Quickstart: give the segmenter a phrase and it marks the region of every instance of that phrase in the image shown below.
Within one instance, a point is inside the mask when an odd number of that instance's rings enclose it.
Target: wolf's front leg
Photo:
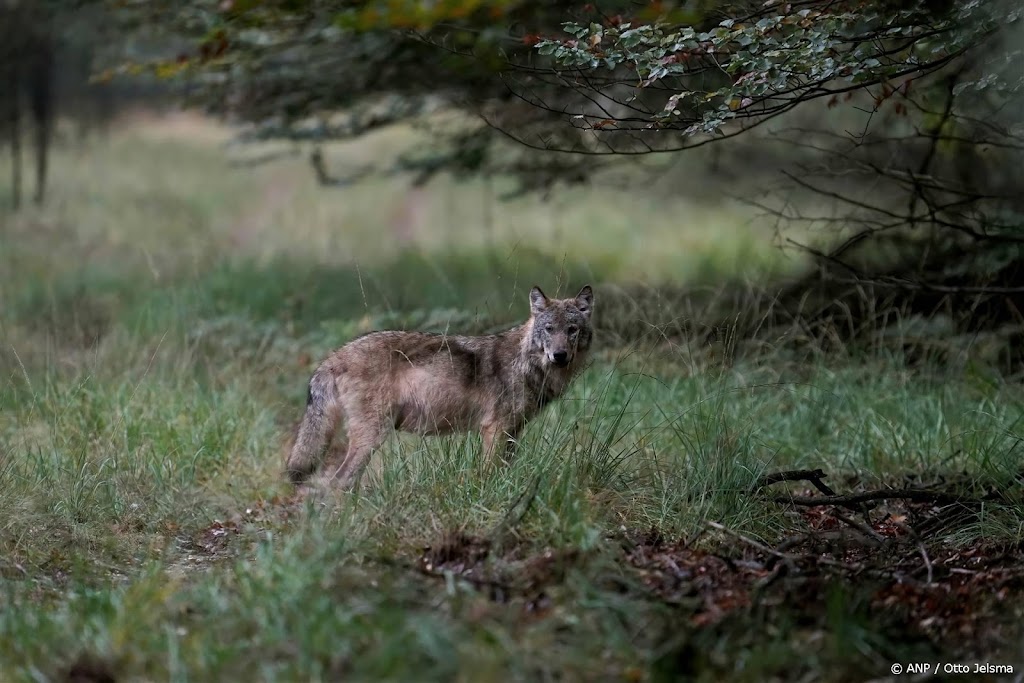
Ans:
[[[509,465],[514,457],[518,446],[517,436],[518,430],[506,424],[497,421],[483,424],[481,428],[484,455],[487,462],[496,462],[502,465]]]

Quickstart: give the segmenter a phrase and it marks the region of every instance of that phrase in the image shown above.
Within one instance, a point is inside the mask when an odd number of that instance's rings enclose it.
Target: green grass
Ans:
[[[815,599],[750,603],[707,623],[694,620],[708,596],[700,590],[666,598],[650,581],[671,575],[628,559],[632,551],[683,540],[708,563],[718,554],[740,561],[750,548],[707,522],[770,546],[808,527],[790,508],[749,492],[765,471],[823,467],[837,490],[888,486],[911,474],[930,482],[943,473],[1012,490],[1020,471],[1021,389],[969,369],[907,368],[898,357],[826,358],[809,365],[771,355],[724,366],[687,347],[649,342],[603,348],[569,394],[528,427],[520,455],[508,469],[492,472],[478,458],[478,437],[394,438],[376,456],[359,491],[295,505],[282,478],[284,436],[301,412],[308,373],[322,355],[356,333],[381,326],[483,332],[522,318],[530,284],[565,292],[587,279],[598,285],[598,305],[622,296],[620,284],[705,283],[778,271],[785,264],[740,211],[653,197],[630,205],[606,187],[491,207],[491,228],[482,225],[482,185],[440,179],[430,186],[415,236],[397,250],[387,232],[402,184],[378,179],[352,192],[318,189],[301,159],[253,169],[226,169],[217,128],[191,119],[127,126],[102,145],[59,150],[49,206],[0,217],[0,593],[0,669],[4,680],[59,680],[73,666],[113,672],[128,680],[672,680],[860,679],[883,676],[891,661],[950,652],[955,643],[914,631],[871,601],[876,583],[853,586],[827,577],[811,584]],[[932,553],[984,543],[1014,548],[1024,540],[1021,507],[998,504],[929,538]],[[398,131],[335,151],[353,164],[406,141]],[[606,327],[648,329],[651,325],[609,305]],[[684,209],[696,218],[684,228],[677,218]]]

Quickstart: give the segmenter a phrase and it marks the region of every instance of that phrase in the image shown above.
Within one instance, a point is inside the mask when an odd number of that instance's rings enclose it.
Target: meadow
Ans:
[[[273,163],[248,164],[258,152],[228,146],[230,131],[189,114],[121,119],[106,137],[62,142],[54,153],[52,190],[45,206],[14,211],[0,199],[0,678],[7,680],[414,680],[463,681],[884,680],[893,662],[980,661],[1020,667],[1024,530],[1019,452],[1024,391],[980,362],[910,364],[895,351],[798,355],[770,348],[746,356],[695,346],[666,328],[686,313],[658,292],[765,280],[800,267],[749,209],[709,194],[589,186],[499,202],[490,181],[440,178],[415,191],[405,178],[372,176],[350,187],[318,187],[305,156],[279,146]],[[383,326],[484,333],[525,318],[530,285],[566,296],[587,281],[595,285],[598,347],[593,364],[565,397],[529,426],[513,465],[497,473],[480,463],[478,437],[394,438],[377,454],[357,492],[299,501],[283,477],[283,443],[302,410],[309,373],[324,354],[356,334]],[[765,484],[766,473],[820,467],[836,493],[909,488],[942,494],[874,501],[875,507],[794,505],[788,495],[819,496],[808,480]],[[328,162],[339,172],[391,156],[416,140],[412,130],[393,130],[327,149]]]

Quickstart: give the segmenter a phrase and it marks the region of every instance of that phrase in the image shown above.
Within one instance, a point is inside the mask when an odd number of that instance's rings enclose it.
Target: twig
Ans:
[[[413,571],[424,576],[447,581],[451,579],[464,581],[477,587],[483,587],[503,590],[510,594],[514,592],[515,588],[512,584],[498,580],[474,576],[442,568],[428,567],[421,562],[414,563],[406,560],[382,556],[373,558],[376,562],[384,566]]]
[[[833,497],[838,494],[821,480],[827,476],[820,468],[813,470],[797,470],[783,471],[765,475],[758,479],[754,487],[755,491],[770,485],[786,481],[805,481],[809,482],[824,495]],[[869,505],[862,503],[858,505],[852,504],[843,505],[852,511],[859,512],[867,518]]]
[[[773,484],[789,481],[808,481],[823,494],[827,496],[834,496],[837,494],[821,480],[827,476],[820,468],[813,470],[798,470],[782,471],[761,476],[757,481],[754,486],[755,491]]]
[[[787,554],[768,547],[761,543],[730,529],[719,523],[711,521],[706,521],[707,526],[727,534],[766,554],[774,556],[786,563],[789,569],[795,569],[795,565],[793,561],[793,557]]]
[[[782,577],[788,566],[783,563],[779,563],[772,569],[770,573],[758,580],[754,585],[754,593],[759,594],[775,583],[778,579]]]
[[[775,549],[777,553],[782,553],[789,549],[800,545],[807,541],[817,537],[817,535],[812,533],[801,533],[787,538],[778,544]]]
[[[902,499],[920,502],[975,504],[980,504],[982,500],[922,489],[901,489],[897,490],[880,490],[863,492],[854,494],[817,497],[799,496],[777,496],[771,499],[775,502],[792,504],[813,507],[817,506],[836,505],[848,507],[860,503],[879,500]]]
[[[933,566],[923,541],[921,537],[915,529],[909,525],[899,521],[893,520],[893,523],[907,534],[912,540],[916,542],[919,551],[923,559],[927,574],[927,585],[932,585],[934,576]]]
[[[926,549],[923,543],[919,541],[918,546],[926,567],[927,569],[927,585],[931,585],[933,582],[933,566]]]
[[[884,544],[886,539],[867,525],[850,518],[835,510],[831,512],[832,516],[863,534],[867,537],[875,541],[879,544]]]
[[[939,532],[942,528],[947,528],[955,524],[972,515],[971,511],[964,508],[958,505],[947,505],[937,510],[935,514],[922,521],[917,530],[913,532],[917,537],[932,536]]]
[[[505,602],[512,596],[516,594],[516,587],[508,583],[492,579],[472,576],[468,574],[445,569],[428,569],[422,566],[415,569],[423,576],[441,580],[450,586],[453,581],[463,581],[477,590],[486,589],[489,598],[497,603]]]

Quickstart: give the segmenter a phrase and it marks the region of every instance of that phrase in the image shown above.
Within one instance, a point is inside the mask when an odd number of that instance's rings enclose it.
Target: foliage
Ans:
[[[926,3],[898,5],[821,2],[794,3],[772,0],[751,14],[736,13],[709,30],[663,22],[648,24],[618,23],[564,24],[570,40],[541,40],[537,45],[539,54],[550,54],[563,66],[587,78],[592,72],[618,72],[621,66],[636,74],[639,88],[653,88],[670,93],[651,123],[609,113],[595,124],[596,114],[575,116],[594,127],[681,129],[685,135],[718,132],[729,121],[747,119],[764,120],[785,112],[806,101],[839,95],[880,83],[892,83],[898,89],[939,70],[981,45],[1007,23],[1017,22],[1021,15],[1019,7],[1003,12],[999,3],[962,2],[935,9]],[[600,82],[593,89],[627,110],[635,95],[624,100],[616,98],[617,84]],[[997,79],[992,73],[984,83]]]
[[[423,114],[440,101],[480,112],[488,100],[504,103],[484,112],[490,122],[519,140],[546,149],[613,153],[678,148],[673,136],[574,136],[534,113],[516,116],[495,112],[519,100],[558,118],[570,113],[578,127],[598,133],[681,130],[688,134],[717,132],[730,120],[763,121],[807,101],[860,90],[885,82],[900,88],[963,59],[1019,19],[1020,8],[971,1],[893,5],[888,3],[770,2],[754,11],[740,3],[684,13],[653,3],[646,7],[614,2],[580,8],[571,3],[493,2],[199,2],[180,7],[150,0],[134,4],[120,16],[150,29],[154,24],[178,30],[192,44],[179,54],[153,64],[159,75],[193,74],[202,99],[215,108],[262,124],[263,135],[296,135],[316,139],[359,134],[379,125]],[[542,38],[561,23],[570,39]],[[995,74],[984,74],[975,81],[982,88],[992,84]],[[356,108],[332,126],[330,113]],[[1006,52],[1003,63],[1010,65],[1015,52]],[[530,127],[537,120],[547,121],[541,130]]]
[[[614,2],[578,7],[568,3],[496,2],[203,2],[182,6],[152,0],[131,4],[120,16],[150,31],[155,24],[186,40],[180,53],[148,63],[158,75],[186,77],[192,95],[216,111],[253,123],[244,139],[286,138],[313,141],[356,137],[400,121],[414,121],[432,131],[430,142],[386,168],[378,165],[355,174],[414,172],[417,186],[444,169],[462,175],[515,175],[519,190],[549,189],[556,182],[584,183],[616,156],[679,151],[737,136],[761,125],[787,146],[777,155],[789,184],[764,200],[743,196],[784,223],[825,230],[825,237],[801,244],[844,279],[866,279],[907,290],[963,287],[954,274],[978,271],[973,265],[1003,259],[1010,269],[996,274],[978,272],[971,286],[1021,290],[1004,246],[1020,244],[1022,207],[1016,187],[1024,149],[1019,121],[1024,87],[1019,70],[1021,8],[1004,2],[786,2],[713,4],[694,12],[656,3],[637,6]],[[317,152],[313,165],[325,184],[348,186],[352,178],[332,179]],[[883,265],[865,267],[863,260],[870,249],[882,254]],[[813,195],[833,205],[828,213],[809,209]],[[478,119],[448,116],[453,108]],[[553,39],[559,25],[569,37]]]
[[[100,76],[147,73],[188,83],[190,100],[233,118],[254,124],[245,139],[282,138],[315,142],[355,137],[396,122],[420,121],[440,108],[454,106],[466,112],[478,112],[484,105],[507,110],[514,98],[500,78],[510,58],[531,53],[531,47],[510,36],[513,27],[541,22],[554,30],[570,3],[510,1],[488,2],[226,2],[169,3],[151,0],[116,8],[120,27],[145,38],[135,44],[158,45],[158,37],[174,36],[162,53],[126,54],[117,50],[110,58],[115,67]],[[424,181],[442,168],[468,172],[514,170],[520,159],[494,156],[500,133],[472,124],[435,129],[436,143],[395,169],[420,173]],[[530,169],[551,176],[573,164],[549,160]],[[512,116],[529,124],[530,113]]]
[[[819,258],[828,278],[848,284],[871,283],[901,292],[914,312],[927,315],[944,306],[962,309],[973,296],[967,329],[1003,324],[1021,302],[1018,248],[1024,241],[1024,208],[1017,193],[1024,143],[1020,121],[1024,103],[1024,78],[1017,64],[1022,54],[1021,8],[1013,4],[970,2],[896,3],[768,2],[750,13],[734,12],[711,30],[667,21],[636,23],[615,17],[602,23],[565,23],[570,38],[540,40],[537,50],[558,60],[560,78],[591,94],[592,108],[572,117],[578,127],[594,131],[593,154],[631,151],[639,141],[645,150],[679,149],[741,134],[814,100],[825,99],[829,110],[845,101],[866,113],[859,118],[820,115],[820,122],[775,126],[776,139],[807,154],[805,163],[787,167],[788,192],[752,201],[785,224],[826,229],[815,245],[798,244]],[[845,307],[851,330],[865,322],[848,314],[863,292],[830,288],[826,319]],[[793,197],[809,193],[835,206],[829,213]],[[848,122],[845,134],[836,131],[838,121]],[[812,287],[816,275],[797,287]]]

